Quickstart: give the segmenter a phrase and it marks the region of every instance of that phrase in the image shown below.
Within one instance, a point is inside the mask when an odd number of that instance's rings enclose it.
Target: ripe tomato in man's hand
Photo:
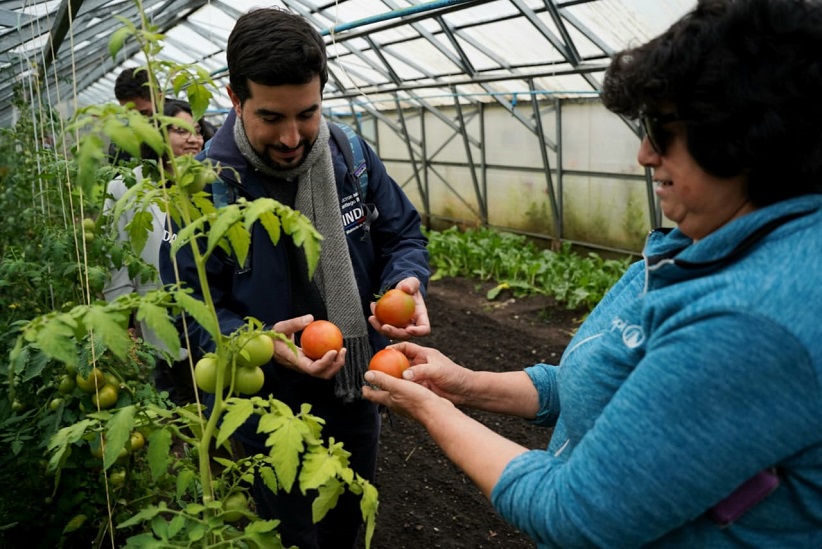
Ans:
[[[386,348],[375,353],[370,361],[368,369],[382,372],[397,378],[402,378],[402,373],[411,366],[406,356],[401,352],[395,349],[390,348]]]
[[[374,315],[381,324],[387,324],[399,328],[404,328],[410,324],[414,314],[415,308],[413,297],[400,289],[395,288],[387,291],[376,303]]]
[[[305,355],[312,360],[317,360],[323,357],[328,351],[333,350],[340,351],[343,346],[343,335],[337,326],[331,322],[326,320],[317,320],[310,323],[303,331],[300,340],[301,347]]]

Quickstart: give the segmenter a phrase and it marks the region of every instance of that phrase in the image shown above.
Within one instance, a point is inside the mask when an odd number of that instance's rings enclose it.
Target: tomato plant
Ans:
[[[242,367],[248,368],[252,368],[264,365],[272,359],[274,351],[274,343],[270,336],[263,334],[258,334],[249,339],[241,349],[237,356],[237,364]]]
[[[414,314],[415,308],[413,297],[400,289],[395,288],[384,293],[376,303],[374,314],[377,320],[382,324],[388,324],[400,328],[404,328],[410,324]]]
[[[376,352],[370,361],[368,369],[382,372],[397,378],[402,378],[402,374],[410,365],[406,356],[401,352],[392,348],[386,348]]]
[[[303,352],[307,357],[313,360],[317,360],[321,358],[330,350],[340,351],[343,346],[343,335],[337,326],[331,322],[326,320],[315,320],[304,329],[301,336],[300,341]]]

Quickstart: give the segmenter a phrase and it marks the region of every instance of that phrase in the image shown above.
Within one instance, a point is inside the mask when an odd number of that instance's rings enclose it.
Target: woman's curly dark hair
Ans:
[[[700,0],[696,8],[673,25],[662,35],[641,46],[618,53],[606,73],[601,96],[604,105],[613,112],[635,119],[643,112],[655,114],[676,110],[686,127],[688,149],[703,169],[719,177],[747,174],[749,199],[761,206],[814,191],[822,174],[822,0]]]

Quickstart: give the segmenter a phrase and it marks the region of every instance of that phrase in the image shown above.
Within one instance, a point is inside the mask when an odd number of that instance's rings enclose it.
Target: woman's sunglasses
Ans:
[[[660,155],[664,154],[670,134],[663,129],[664,125],[681,119],[678,113],[672,112],[659,115],[641,114],[640,119],[644,131],[647,136],[652,147]]]

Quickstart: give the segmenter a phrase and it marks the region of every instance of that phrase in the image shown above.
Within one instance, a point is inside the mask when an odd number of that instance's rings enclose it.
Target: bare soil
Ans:
[[[371,545],[373,549],[534,549],[535,543],[499,517],[489,503],[469,479],[449,461],[418,424],[401,416],[384,414],[377,478],[380,501],[376,530]],[[485,296],[491,285],[464,278],[449,278],[431,282],[426,302],[432,324],[432,334],[418,343],[440,350],[458,363],[476,370],[515,371],[538,362],[557,363],[584,313],[578,310],[569,310],[552,299],[542,296],[516,299],[504,293],[491,302]],[[541,449],[546,446],[550,432],[519,419],[467,410],[469,414],[495,431],[529,448]]]

